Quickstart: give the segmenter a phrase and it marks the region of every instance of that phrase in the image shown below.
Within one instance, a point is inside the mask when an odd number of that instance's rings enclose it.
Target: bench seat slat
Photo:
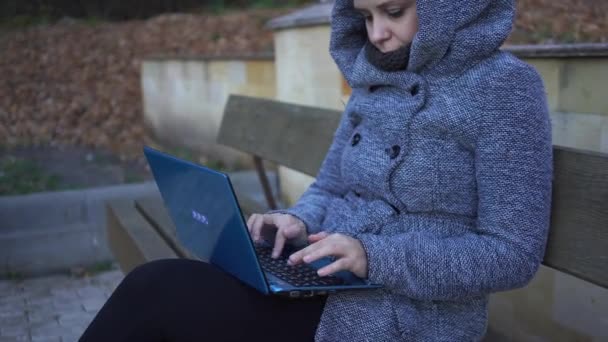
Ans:
[[[132,200],[115,200],[108,203],[106,209],[109,246],[120,265],[122,270],[125,274],[129,272],[137,266],[146,262],[159,259],[172,258],[178,257],[173,250],[167,245],[163,239],[142,215],[138,213]]]
[[[196,258],[185,248],[184,248],[178,240],[175,227],[163,202],[162,198],[158,196],[137,199],[135,202],[135,208],[149,221],[151,225],[158,233],[169,247],[172,248],[176,255],[182,258]]]

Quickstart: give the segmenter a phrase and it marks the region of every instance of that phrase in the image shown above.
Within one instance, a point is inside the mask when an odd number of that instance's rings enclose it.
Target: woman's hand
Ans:
[[[269,229],[276,230],[276,234],[273,248],[272,257],[276,258],[280,255],[287,240],[292,240],[304,244],[306,241],[307,234],[305,225],[301,220],[294,216],[287,214],[273,213],[275,214],[252,214],[247,221],[248,228],[254,242],[260,242],[263,231]]]
[[[328,256],[332,256],[336,258],[334,262],[318,270],[319,276],[326,276],[346,269],[361,278],[367,278],[368,270],[368,266],[366,253],[360,241],[349,236],[341,234],[328,234],[323,232],[311,235],[307,238],[312,244],[292,254],[289,258],[289,262],[292,266],[303,262],[310,263],[321,258]]]

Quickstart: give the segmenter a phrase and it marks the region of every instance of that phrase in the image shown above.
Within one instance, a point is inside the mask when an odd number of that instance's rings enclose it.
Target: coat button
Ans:
[[[355,191],[354,192],[355,196],[357,197],[361,197],[361,194],[359,192]]]
[[[356,133],[353,137],[351,143],[352,146],[356,146],[359,142],[361,139],[361,135],[358,133]]]
[[[412,96],[416,96],[419,92],[419,87],[418,85],[414,85],[411,90],[411,92],[410,90]]]
[[[388,149],[387,148],[387,153],[388,153],[391,159],[395,159],[400,153],[400,146],[396,145],[395,145]]]

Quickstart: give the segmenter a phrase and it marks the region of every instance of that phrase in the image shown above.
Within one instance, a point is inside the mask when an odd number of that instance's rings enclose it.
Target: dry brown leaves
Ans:
[[[121,23],[105,23],[94,26],[66,21],[50,26],[12,32],[0,36],[0,129],[0,144],[69,144],[107,148],[126,158],[139,155],[146,131],[143,124],[140,83],[140,63],[143,57],[151,55],[240,55],[272,51],[272,32],[263,28],[266,21],[285,12],[257,10],[230,14],[220,17],[183,14],[164,15],[144,21],[136,21]]]
[[[589,42],[608,42],[608,1],[604,0],[517,0],[517,17],[514,31],[510,39],[510,43],[526,43],[543,44]]]
[[[140,85],[140,63],[143,57],[151,55],[237,55],[261,53],[272,51],[272,32],[262,28],[266,21],[285,12],[262,10],[234,13],[219,17],[183,14],[164,15],[147,20],[121,23],[104,23],[93,26],[75,22],[65,21],[49,26],[11,32],[0,36],[0,140],[0,144],[35,144],[42,143],[80,145],[107,148],[126,158],[138,155],[146,134],[143,122]],[[519,0],[518,5],[518,18],[510,43],[608,42],[608,0]]]

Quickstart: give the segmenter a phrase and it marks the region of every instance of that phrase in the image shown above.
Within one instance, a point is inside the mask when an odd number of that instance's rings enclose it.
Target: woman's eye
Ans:
[[[398,18],[402,16],[404,12],[404,10],[402,9],[398,9],[396,10],[390,10],[386,13],[392,18]]]

